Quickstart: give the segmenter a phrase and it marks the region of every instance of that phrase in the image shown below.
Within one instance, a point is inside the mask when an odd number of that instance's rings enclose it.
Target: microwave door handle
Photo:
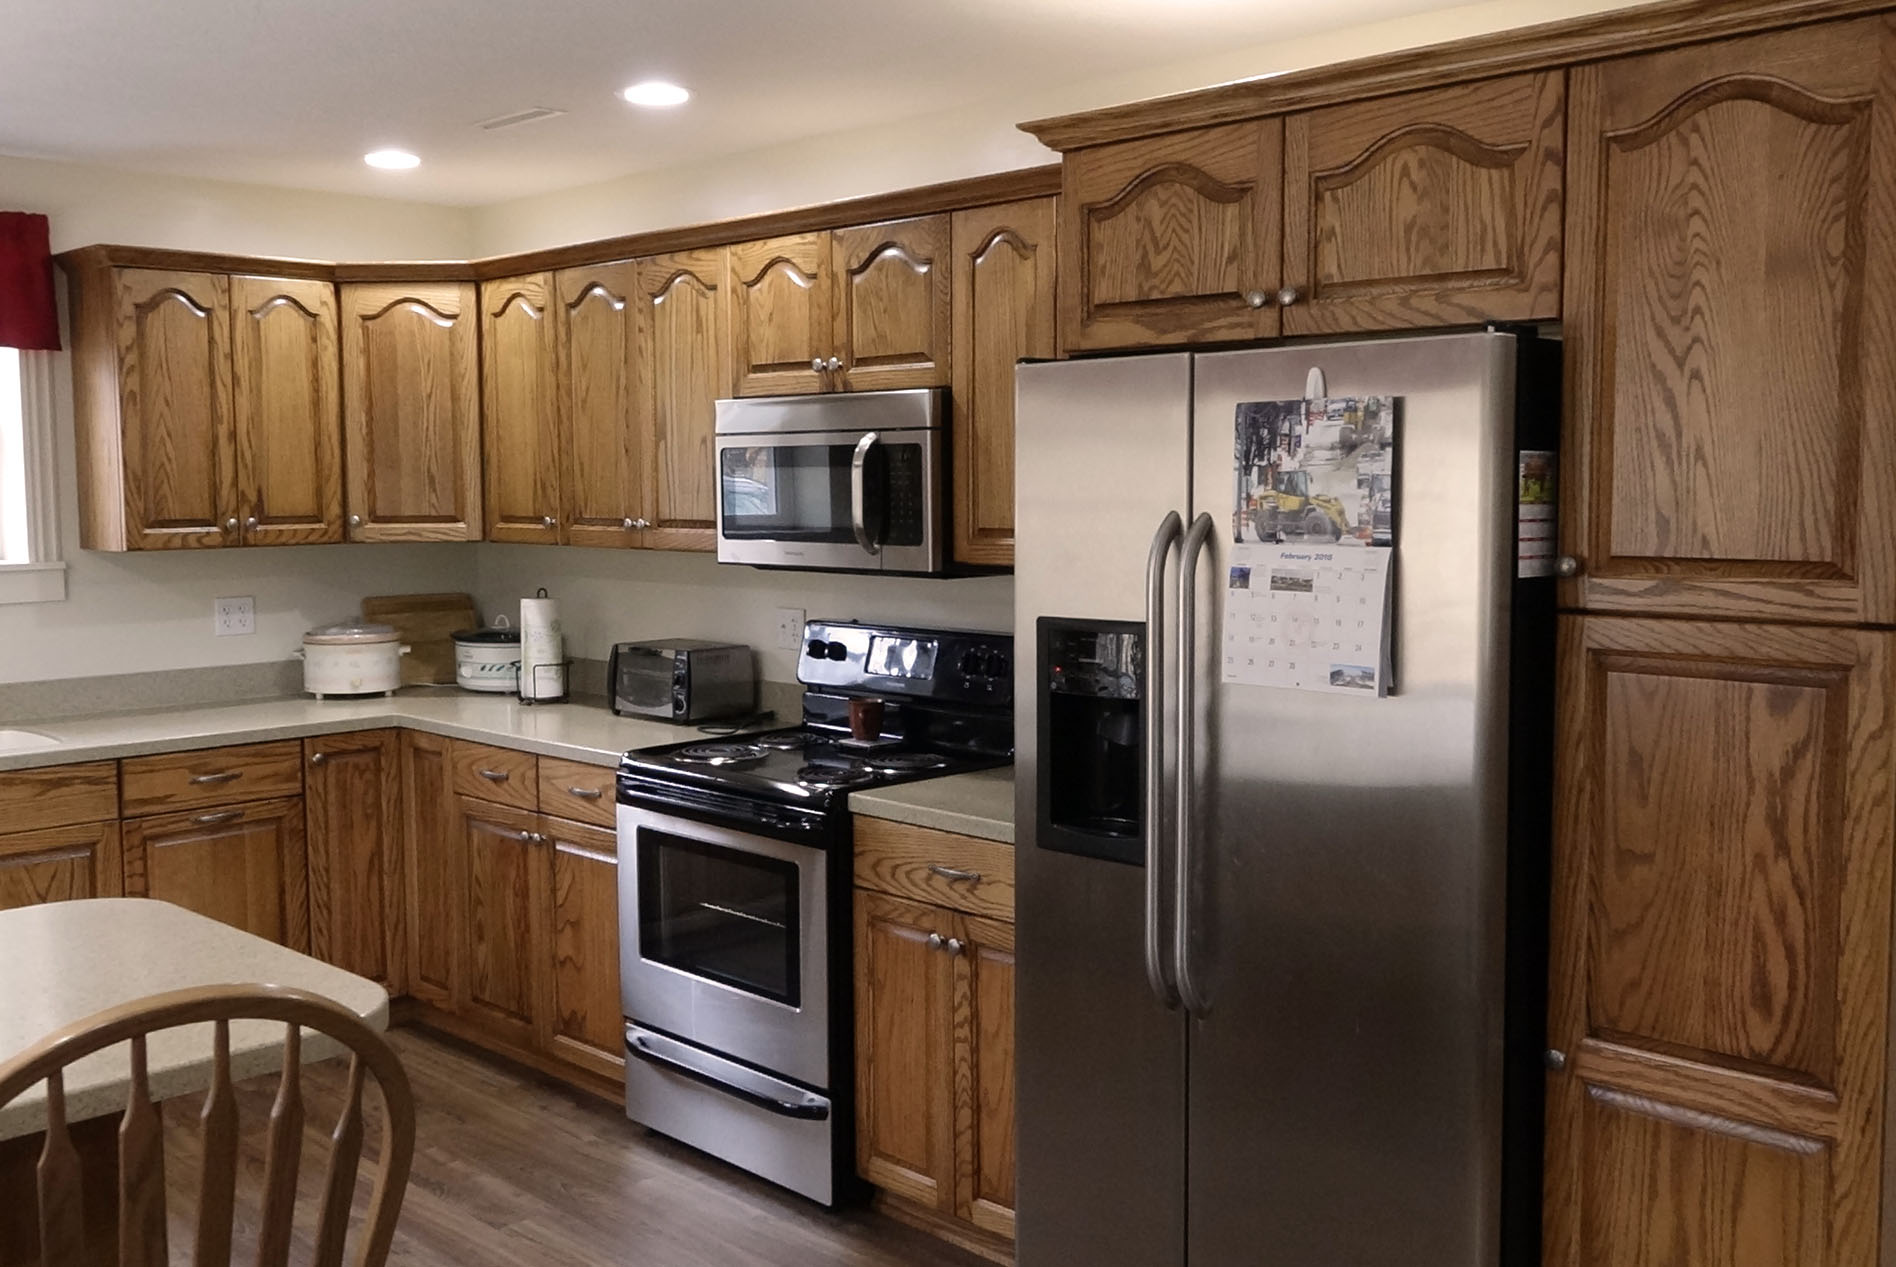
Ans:
[[[866,468],[870,455],[880,441],[879,433],[871,431],[862,436],[855,447],[851,464],[851,525],[857,543],[869,554],[877,555],[881,546],[871,538],[866,520]]]

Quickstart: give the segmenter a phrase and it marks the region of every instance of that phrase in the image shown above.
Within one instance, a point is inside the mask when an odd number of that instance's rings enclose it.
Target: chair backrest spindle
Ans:
[[[130,1039],[131,1074],[126,1107],[119,1135],[119,1267],[167,1267],[168,1261],[162,1122],[150,1095],[147,1067],[147,1039],[141,1032]]]
[[[200,1117],[201,1135],[201,1157],[198,1218],[194,1250],[196,1267],[230,1267],[232,1231],[239,1136],[236,1098],[231,1079],[229,1021],[214,1022],[213,1076]]]
[[[47,1120],[44,1145],[38,1167],[39,1223],[42,1267],[80,1267],[85,1261],[85,1229],[79,1157],[71,1139],[66,1119],[63,1074],[56,1070],[46,1078]]]
[[[300,1089],[301,1069],[301,1029],[293,1023],[286,1025],[284,1057],[278,1092],[272,1107],[267,1141],[258,1267],[287,1267],[304,1128],[304,1115]]]

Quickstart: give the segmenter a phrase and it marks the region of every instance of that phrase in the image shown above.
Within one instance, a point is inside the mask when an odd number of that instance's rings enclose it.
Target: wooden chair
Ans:
[[[350,1052],[345,1103],[331,1137],[321,1204],[316,1214],[314,1265],[340,1266],[363,1144],[362,1090],[366,1071],[378,1082],[385,1105],[379,1172],[353,1261],[360,1267],[382,1267],[388,1254],[409,1176],[415,1133],[413,1097],[405,1071],[384,1038],[338,1004],[305,991],[267,985],[229,985],[178,990],[109,1009],[49,1037],[0,1068],[0,1108],[39,1082],[45,1082],[47,1122],[37,1173],[41,1267],[74,1267],[112,1260],[98,1243],[88,1247],[88,1231],[109,1238],[112,1224],[83,1209],[81,1165],[65,1117],[64,1069],[82,1057],[121,1042],[130,1042],[130,1092],[118,1136],[117,1262],[123,1267],[165,1267],[169,1260],[162,1124],[147,1082],[146,1035],[178,1025],[213,1023],[213,1074],[201,1114],[202,1150],[194,1261],[200,1267],[228,1267],[231,1257],[239,1134],[236,1097],[230,1074],[229,1027],[233,1020],[282,1021],[286,1027],[281,1079],[269,1119],[259,1227],[258,1267],[285,1267],[289,1254],[304,1130],[301,1082],[301,1030],[307,1028],[332,1038]]]

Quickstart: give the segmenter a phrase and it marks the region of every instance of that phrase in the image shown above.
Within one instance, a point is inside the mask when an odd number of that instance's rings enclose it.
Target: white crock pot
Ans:
[[[492,693],[517,693],[521,656],[520,631],[503,625],[504,617],[495,626],[454,633],[457,684],[467,690]]]
[[[392,626],[359,622],[346,622],[309,631],[305,634],[301,654],[304,661],[304,691],[319,698],[386,694],[400,687],[400,657],[409,653],[411,647],[401,644],[398,633]]]

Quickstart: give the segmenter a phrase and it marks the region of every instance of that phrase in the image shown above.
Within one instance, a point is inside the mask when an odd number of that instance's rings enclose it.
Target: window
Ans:
[[[55,352],[24,352],[0,346],[0,603],[55,601],[65,598],[64,564],[59,562],[52,474],[52,370]]]

